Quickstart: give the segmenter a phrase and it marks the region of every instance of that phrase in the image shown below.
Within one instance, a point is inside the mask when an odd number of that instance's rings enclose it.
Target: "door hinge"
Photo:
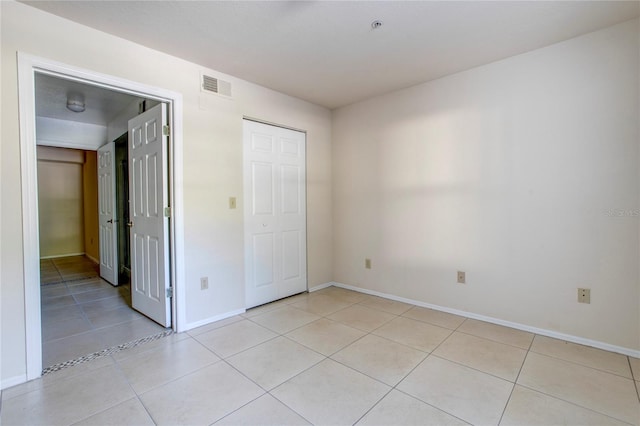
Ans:
[[[169,125],[163,125],[162,128],[162,132],[164,136],[169,136],[170,134],[170,129]]]
[[[165,207],[164,210],[164,216],[168,218],[172,217],[171,216],[171,208],[169,207]]]
[[[173,296],[173,287],[170,287],[166,288],[166,298],[172,298]]]

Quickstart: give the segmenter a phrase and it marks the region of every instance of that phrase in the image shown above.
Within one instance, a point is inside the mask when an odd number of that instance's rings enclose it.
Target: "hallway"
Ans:
[[[41,294],[43,365],[44,369],[92,354],[101,350],[126,343],[165,331],[164,328],[137,312],[131,306],[130,286],[128,284],[115,287],[100,278],[98,274],[98,265],[82,255],[67,257],[41,260]]]

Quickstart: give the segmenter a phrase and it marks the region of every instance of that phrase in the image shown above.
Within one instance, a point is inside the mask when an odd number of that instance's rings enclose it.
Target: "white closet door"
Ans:
[[[244,196],[246,308],[252,307],[302,292],[307,290],[306,257],[306,204],[305,137],[304,133],[252,121],[244,120]]]

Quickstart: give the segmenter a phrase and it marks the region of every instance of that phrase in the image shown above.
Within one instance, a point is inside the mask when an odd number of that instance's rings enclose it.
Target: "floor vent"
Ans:
[[[231,87],[231,83],[214,77],[202,74],[201,85],[201,90],[204,92],[212,93],[228,97],[232,97]]]

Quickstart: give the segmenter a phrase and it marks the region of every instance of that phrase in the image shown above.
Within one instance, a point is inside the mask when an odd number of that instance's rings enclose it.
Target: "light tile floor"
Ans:
[[[248,311],[247,313],[100,358],[3,391],[0,418],[3,425],[32,424],[95,424],[284,425],[408,425],[412,424],[595,425],[640,424],[640,400],[638,395],[640,360],[529,333],[332,287],[310,294],[302,294]]]
[[[131,308],[130,286],[126,285],[115,287],[98,277],[98,265],[83,256],[71,256],[69,257],[41,260],[41,309],[43,352],[43,367],[47,367],[83,356],[111,347],[164,331],[164,328],[140,314]]]

